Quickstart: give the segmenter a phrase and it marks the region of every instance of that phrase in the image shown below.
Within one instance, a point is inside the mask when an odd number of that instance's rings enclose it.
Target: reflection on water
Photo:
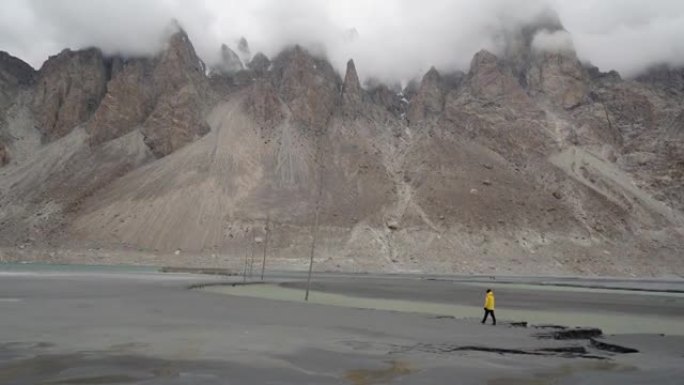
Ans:
[[[607,313],[595,313],[576,311],[569,312],[536,310],[506,309],[502,307],[497,309],[497,318],[504,320],[525,321],[531,324],[557,324],[575,326],[588,326],[599,327],[607,334],[644,333],[662,333],[670,335],[684,335],[681,318],[669,317],[662,317],[647,314]],[[458,318],[477,318],[481,317],[482,308],[476,306],[454,305],[449,304],[402,300],[355,297],[337,294],[318,292],[312,292],[309,299],[310,303],[356,308],[419,313],[438,315],[452,315]],[[304,290],[287,288],[269,284],[251,284],[247,285],[226,286],[222,285],[204,287],[200,290],[218,293],[241,296],[287,301],[304,302]]]

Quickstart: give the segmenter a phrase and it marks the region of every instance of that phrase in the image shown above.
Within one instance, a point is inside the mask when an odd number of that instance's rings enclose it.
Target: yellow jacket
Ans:
[[[495,302],[494,293],[492,292],[488,292],[490,293],[487,293],[484,305],[484,308],[488,310],[494,310],[495,306]]]

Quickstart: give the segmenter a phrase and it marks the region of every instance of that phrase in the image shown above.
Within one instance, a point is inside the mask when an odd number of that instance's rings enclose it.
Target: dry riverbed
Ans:
[[[548,290],[510,285],[496,286],[499,326],[482,325],[478,322],[483,283],[384,277],[328,276],[315,279],[310,303],[301,302],[303,275],[293,274],[270,276],[271,285],[238,286],[243,278],[159,273],[145,270],[107,269],[59,269],[6,270],[0,269],[0,384],[227,384],[301,383],[358,385],[393,383],[428,384],[448,383],[473,384],[679,384],[683,376],[684,338],[674,335],[671,322],[682,322],[682,298],[676,295],[640,294],[607,291]],[[622,321],[606,326],[602,336],[578,333],[575,339],[556,339],[559,328],[533,326],[557,320],[539,318],[542,313],[562,312],[565,326],[596,326],[589,321],[625,317],[661,317],[663,324],[635,318],[634,324],[649,324],[648,328],[624,333]],[[574,323],[573,313],[595,314],[586,323]],[[503,321],[529,321],[527,327],[514,326]],[[631,348],[631,353],[614,350],[614,346]],[[199,285],[204,289],[188,290]]]

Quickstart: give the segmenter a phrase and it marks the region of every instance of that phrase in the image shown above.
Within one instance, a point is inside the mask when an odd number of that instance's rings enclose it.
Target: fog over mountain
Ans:
[[[192,40],[201,58],[211,65],[219,60],[221,43],[235,48],[240,37],[247,37],[253,53],[262,51],[271,57],[288,44],[299,43],[312,50],[324,51],[337,70],[343,74],[346,61],[351,57],[355,60],[362,80],[373,77],[388,80],[405,80],[421,76],[433,65],[442,70],[467,69],[473,54],[484,47],[495,52],[506,30],[552,8],[573,38],[579,58],[606,70],[615,69],[628,78],[654,64],[682,65],[684,59],[684,2],[673,0],[657,0],[646,2],[638,0],[580,0],[576,1],[546,0],[517,1],[497,0],[428,0],[424,1],[362,0],[336,1],[294,0],[285,2],[276,0],[240,1],[207,0],[202,2],[190,2],[178,0],[118,1],[92,0],[67,0],[56,2],[29,0],[5,0],[0,5],[0,49],[19,57],[37,68],[49,57],[65,47],[77,49],[95,45],[107,53],[121,53],[129,55],[153,54],[159,51],[170,33],[169,20],[177,19]],[[535,45],[565,44],[571,40],[562,34],[536,36]]]

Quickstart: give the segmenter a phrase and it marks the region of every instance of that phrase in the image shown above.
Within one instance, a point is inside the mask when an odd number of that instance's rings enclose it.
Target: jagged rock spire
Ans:
[[[349,116],[356,116],[359,112],[362,103],[363,93],[353,59],[350,59],[347,63],[347,67],[342,89],[342,98],[343,112]]]
[[[411,99],[407,115],[409,122],[413,123],[417,123],[431,116],[437,115],[443,110],[444,104],[444,92],[441,77],[438,71],[432,66],[429,71],[423,76],[420,87],[415,96]]]
[[[237,47],[240,57],[244,63],[246,63],[250,60],[251,56],[249,45],[245,37],[244,36],[239,39]]]
[[[231,75],[245,68],[239,56],[230,48],[226,44],[222,44],[221,49],[221,61],[218,65],[216,69],[220,72],[224,74]]]

